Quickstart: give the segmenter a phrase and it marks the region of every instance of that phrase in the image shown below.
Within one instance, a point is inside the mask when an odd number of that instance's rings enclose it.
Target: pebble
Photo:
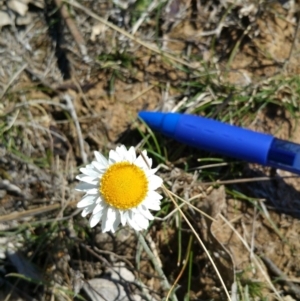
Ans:
[[[13,24],[13,21],[9,15],[6,11],[0,10],[0,28],[4,26],[11,25]]]

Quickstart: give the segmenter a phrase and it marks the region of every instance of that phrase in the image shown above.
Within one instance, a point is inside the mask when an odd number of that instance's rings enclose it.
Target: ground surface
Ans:
[[[208,250],[233,300],[300,300],[300,180],[289,173],[210,154],[186,147],[149,131],[136,117],[140,110],[174,111],[199,114],[275,135],[280,138],[300,143],[298,122],[300,82],[299,78],[300,36],[298,32],[299,8],[297,2],[289,1],[146,1],[87,1],[75,2],[63,11],[60,1],[47,0],[12,6],[16,1],[0,1],[1,18],[7,17],[7,24],[2,24],[0,40],[0,252],[0,300],[144,300],[164,300],[174,283],[176,288],[172,300],[226,300],[226,295],[214,268],[191,230],[168,197],[164,199],[161,212],[144,236],[156,261],[155,265],[133,232],[125,227],[116,234],[102,234],[99,228],[91,229],[75,207],[81,196],[74,189],[78,168],[93,159],[93,151],[98,150],[106,154],[118,144],[141,145],[148,150],[157,165],[161,164],[160,173],[168,189],[213,217],[213,222],[188,205],[181,207]],[[164,275],[160,274],[156,265],[161,267]],[[118,291],[119,297],[112,296]]]

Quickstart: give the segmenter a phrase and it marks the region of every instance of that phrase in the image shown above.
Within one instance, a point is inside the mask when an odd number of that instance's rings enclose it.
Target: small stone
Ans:
[[[45,5],[44,0],[31,0],[30,3],[35,6],[41,9],[45,9],[44,8]]]
[[[86,293],[92,301],[118,300],[128,300],[126,293],[123,286],[116,282],[107,279],[99,278],[95,278],[88,281],[84,284],[83,288]]]
[[[13,21],[9,15],[6,11],[2,11],[1,9],[0,14],[0,28],[4,26],[13,24]]]
[[[26,16],[18,16],[16,19],[16,25],[20,26],[24,26],[28,25],[32,22],[32,18],[31,15],[27,14]]]
[[[5,190],[11,193],[13,193],[17,195],[22,196],[23,194],[22,195],[22,190],[18,187],[15,185],[11,183],[9,183],[11,182],[7,180],[4,180],[0,181],[0,188],[1,190]]]
[[[125,263],[123,262],[119,262],[115,264],[115,267],[113,271],[111,271],[111,278],[118,281],[121,280],[127,282],[133,282],[135,281],[135,277],[133,273],[125,267]]]
[[[29,0],[11,0],[7,2],[7,6],[12,10],[22,16],[25,16],[28,10],[28,3],[31,1]]]
[[[2,190],[1,188],[0,193],[0,200],[4,198],[7,193],[6,190]]]

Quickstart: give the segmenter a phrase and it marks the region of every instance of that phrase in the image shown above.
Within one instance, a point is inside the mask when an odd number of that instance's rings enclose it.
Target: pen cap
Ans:
[[[270,135],[256,132],[210,119],[193,115],[173,113],[140,112],[140,117],[151,127],[166,135],[186,144],[209,151],[244,160],[261,164],[266,165],[268,160],[268,153],[274,137]]]
[[[268,165],[278,168],[290,171],[295,173],[300,174],[300,145],[295,143],[275,138],[274,137],[268,156]]]
[[[177,125],[173,133],[174,138],[184,143],[210,151],[252,162],[254,162],[266,165],[268,160],[268,153],[274,137],[270,135],[256,132],[246,129],[210,119],[191,115],[179,115]]]

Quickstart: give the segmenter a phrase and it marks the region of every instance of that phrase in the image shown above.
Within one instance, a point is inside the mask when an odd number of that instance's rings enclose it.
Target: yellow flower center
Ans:
[[[111,206],[121,210],[125,210],[133,208],[139,205],[145,198],[147,194],[148,188],[148,183],[147,178],[143,170],[137,166],[128,162],[119,162],[110,166],[101,178],[99,190],[103,197],[106,203],[107,203]]]

